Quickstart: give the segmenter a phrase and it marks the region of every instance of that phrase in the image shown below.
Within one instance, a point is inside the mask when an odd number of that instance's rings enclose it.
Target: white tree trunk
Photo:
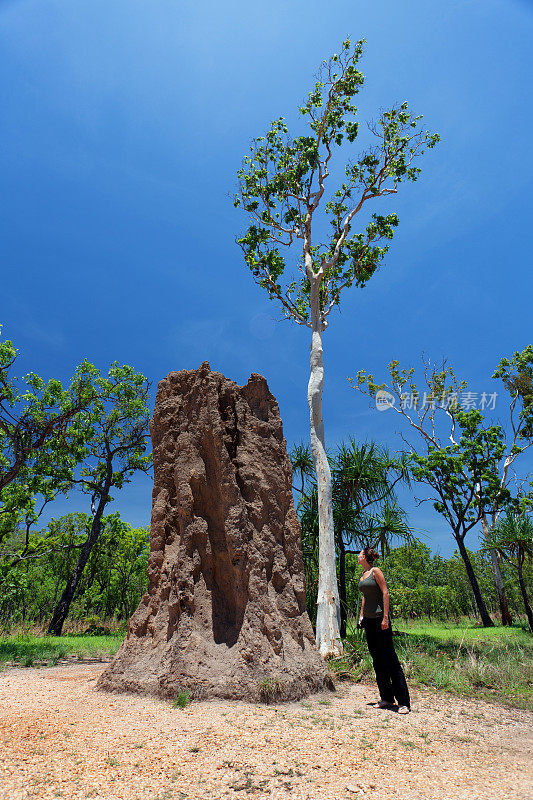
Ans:
[[[322,399],[324,376],[322,338],[322,323],[320,319],[318,299],[319,280],[312,281],[311,297],[312,342],[310,356],[310,378],[308,386],[308,400],[310,412],[310,430],[312,454],[317,477],[319,524],[319,579],[317,605],[316,642],[323,657],[342,654],[342,642],[340,638],[340,605],[337,581],[332,500],[331,472],[326,454],[322,410]]]

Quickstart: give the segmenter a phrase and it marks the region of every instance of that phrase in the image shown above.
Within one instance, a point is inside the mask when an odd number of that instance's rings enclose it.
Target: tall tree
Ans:
[[[99,398],[103,399],[117,389],[116,378],[111,378],[104,384],[98,381],[99,371],[85,359],[76,370],[68,388],[64,388],[59,380],[52,379],[47,382],[33,372],[19,379],[12,371],[19,353],[10,340],[0,340],[0,543],[15,530],[24,529],[25,535],[22,545],[12,558],[13,567],[22,559],[39,557],[39,553],[30,544],[31,532],[45,508],[61,493],[66,493],[71,488],[74,471],[85,455],[85,436],[91,435],[91,427],[76,424],[79,415],[89,416],[93,405]],[[4,561],[0,576],[5,575],[10,562]]]
[[[85,461],[79,477],[73,478],[72,483],[91,498],[92,517],[87,537],[80,550],[77,561],[68,579],[62,595],[53,613],[48,629],[49,634],[60,635],[72,601],[93,547],[102,532],[102,520],[106,506],[113,499],[110,493],[112,489],[120,489],[138,471],[146,471],[151,463],[151,458],[145,455],[149,413],[147,406],[149,385],[145,377],[128,366],[114,364],[110,369],[108,378],[98,377],[95,381],[100,391],[99,398],[93,405],[90,412],[72,422],[85,444]]]
[[[410,114],[407,103],[383,112],[371,127],[372,146],[344,166],[344,177],[325,194],[330,181],[334,152],[346,143],[353,144],[360,133],[354,100],[365,80],[357,66],[363,52],[364,39],[354,45],[346,39],[340,52],[322,64],[317,82],[299,112],[308,126],[302,134],[291,139],[283,117],[274,121],[265,136],[254,140],[238,174],[239,184],[234,203],[250,215],[250,225],[239,241],[246,263],[259,286],[280,304],[284,317],[311,329],[310,373],[308,395],[312,455],[317,478],[319,522],[319,576],[316,639],[321,653],[325,656],[341,653],[340,604],[336,576],[331,474],[326,452],[322,407],[324,379],[323,336],[331,310],[339,305],[342,291],[352,286],[364,286],[377,269],[389,248],[382,243],[393,238],[398,219],[395,213],[376,214],[356,232],[352,229],[358,215],[379,198],[396,193],[402,180],[416,181],[420,171],[414,164],[416,158],[439,141],[438,135],[420,130],[421,117]],[[294,262],[300,275],[285,278],[286,260],[280,248],[296,249]]]
[[[134,528],[120,518],[119,512],[103,518],[102,533],[92,550],[86,570],[85,602],[91,603],[93,608],[105,618],[115,614],[120,618],[127,620],[135,610],[147,581],[147,563],[149,552],[149,528]]]

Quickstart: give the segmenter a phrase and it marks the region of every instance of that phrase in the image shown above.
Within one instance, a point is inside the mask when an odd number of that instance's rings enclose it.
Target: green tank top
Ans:
[[[373,574],[373,568],[366,578],[359,580],[359,590],[362,591],[364,598],[364,617],[371,618],[378,618],[383,616],[383,594]]]

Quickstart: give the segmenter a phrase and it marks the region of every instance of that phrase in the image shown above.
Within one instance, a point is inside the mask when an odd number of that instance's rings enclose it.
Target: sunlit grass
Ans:
[[[487,628],[474,624],[472,620],[466,619],[462,623],[456,624],[444,622],[440,623],[430,623],[426,621],[417,622],[395,621],[394,626],[396,630],[411,634],[427,635],[443,641],[451,641],[468,643],[493,642],[497,641],[501,643],[505,642],[521,644],[527,646],[533,644],[533,635],[526,630],[522,625],[505,626],[497,625],[491,628]]]
[[[75,659],[92,658],[108,658],[113,656],[117,651],[124,637],[123,635],[117,636],[68,635],[60,637],[48,636],[36,636],[32,634],[18,633],[18,634],[0,636],[0,664],[12,663],[21,666],[30,666],[44,662],[52,665],[65,658]]]

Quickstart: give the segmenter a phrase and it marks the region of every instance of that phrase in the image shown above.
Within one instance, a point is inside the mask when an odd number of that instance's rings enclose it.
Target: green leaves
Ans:
[[[382,262],[389,248],[384,242],[393,238],[399,220],[394,213],[373,215],[370,223],[358,232],[352,232],[352,222],[367,202],[396,192],[403,180],[416,180],[420,172],[414,160],[439,141],[439,135],[421,131],[421,116],[412,116],[406,103],[382,113],[377,124],[370,126],[377,143],[345,166],[345,180],[337,188],[331,187],[328,201],[325,193],[330,175],[330,162],[337,147],[354,144],[360,131],[354,99],[365,81],[357,65],[363,53],[364,39],[353,44],[347,38],[338,54],[323,62],[316,83],[299,111],[309,130],[291,139],[283,116],[274,121],[266,135],[254,140],[238,174],[238,187],[234,200],[235,207],[241,207],[249,216],[250,224],[245,234],[237,239],[255,281],[282,305],[284,315],[300,324],[310,325],[309,304],[311,282],[320,284],[317,314],[323,327],[332,308],[339,305],[342,292],[351,285],[364,286]],[[293,261],[299,275],[284,279],[287,267],[286,254],[292,249],[296,251]],[[319,212],[334,230],[324,241],[317,238],[317,227],[323,231],[323,222],[318,217]]]
[[[71,513],[59,518],[51,519],[45,529],[31,535],[24,558],[12,565],[12,554],[22,552],[23,541],[15,531],[4,544],[4,553],[0,553],[0,615],[13,623],[19,622],[23,607],[28,619],[41,620],[52,613],[55,593],[62,590],[90,533],[92,518],[87,514]],[[93,546],[70,612],[71,618],[84,617],[90,614],[98,614],[107,619],[115,614],[125,620],[129,619],[145,590],[149,549],[149,529],[135,528],[121,519],[117,512],[103,517],[101,534]]]
[[[435,488],[439,499],[434,502],[435,509],[446,517],[453,527],[465,525],[478,521],[482,513],[490,513],[495,506],[501,506],[508,500],[509,492],[501,483],[499,468],[505,449],[505,437],[501,426],[483,426],[483,417],[478,410],[463,411],[459,408],[453,413],[460,433],[457,443],[448,444],[428,444],[426,455],[411,453],[412,472],[414,479]]]
[[[332,475],[332,492],[335,536],[342,537],[345,545],[361,546],[379,543],[386,550],[393,539],[409,540],[411,532],[405,518],[405,514],[398,504],[395,487],[398,482],[409,483],[409,475],[404,454],[393,456],[385,449],[372,442],[358,444],[351,438],[347,444],[341,443],[329,458]],[[308,542],[318,534],[318,509],[316,484],[310,480],[314,471],[309,448],[298,446],[293,449],[291,456],[293,470],[298,473],[302,484],[299,506],[304,541]],[[304,482],[310,483],[304,492]]]
[[[85,360],[77,369],[67,389],[56,378],[46,382],[33,372],[21,380],[10,374],[17,354],[12,342],[0,340],[0,542],[17,529],[25,528],[26,536],[21,553],[28,555],[32,530],[45,506],[59,494],[66,494],[79,485],[93,497],[105,496],[106,503],[109,489],[122,487],[136,470],[147,470],[152,460],[146,454],[148,381],[130,366],[113,363],[106,376]]]
[[[503,358],[498,365],[492,377],[501,379],[512,399],[511,408],[512,416],[518,408],[518,418],[516,426],[518,433],[517,440],[529,442],[533,441],[533,345],[529,345],[522,351],[516,351],[510,359]]]
[[[526,558],[533,559],[533,522],[530,515],[517,509],[509,508],[504,516],[499,519],[496,525],[487,531],[484,537],[483,544],[484,551],[496,550],[513,567],[518,570],[523,582],[522,567]]]

